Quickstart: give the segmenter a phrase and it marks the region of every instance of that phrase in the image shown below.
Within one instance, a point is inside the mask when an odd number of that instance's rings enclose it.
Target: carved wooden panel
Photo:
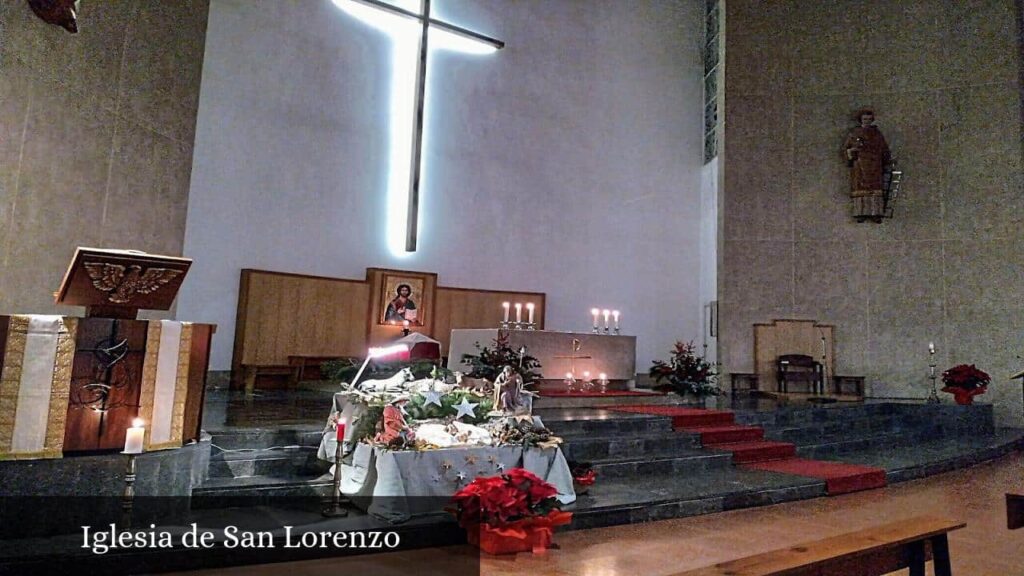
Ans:
[[[123,448],[126,431],[138,414],[142,372],[148,325],[146,321],[88,318],[80,320],[76,337],[77,344],[73,364],[64,442],[64,453]]]

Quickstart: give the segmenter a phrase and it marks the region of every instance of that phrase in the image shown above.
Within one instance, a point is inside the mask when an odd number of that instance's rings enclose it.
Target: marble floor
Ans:
[[[1024,575],[1024,530],[1010,531],[1006,528],[1004,493],[1011,488],[1024,489],[1024,453],[1016,452],[1006,457],[970,468],[894,485],[885,489],[681,519],[561,533],[555,539],[561,548],[542,555],[520,554],[514,557],[489,557],[484,559],[481,574],[499,576],[517,574],[564,576],[670,575],[681,571],[922,514],[942,515],[967,522],[967,527],[949,536],[954,573],[966,576],[995,575],[1001,576]],[[302,576],[371,573],[375,575],[407,575],[423,573],[423,566],[441,566],[454,556],[466,553],[462,546],[399,553],[189,572],[193,575],[277,575]]]

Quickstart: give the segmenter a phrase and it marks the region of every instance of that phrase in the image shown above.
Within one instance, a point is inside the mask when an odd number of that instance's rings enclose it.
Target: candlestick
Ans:
[[[937,393],[936,382],[937,378],[935,368],[936,368],[935,355],[936,351],[934,342],[929,342],[929,378],[931,382],[931,389],[927,401],[929,403],[942,403]]]
[[[402,324],[402,328],[403,336],[407,336],[411,333],[410,326],[410,321],[408,320],[404,320]]]
[[[334,458],[334,470],[331,497],[327,506],[322,509],[322,515],[326,517],[340,517],[347,516],[347,511],[341,505],[341,496],[340,492],[342,479],[342,467],[344,438],[347,421],[343,418],[339,417],[336,422],[337,436],[337,440]]]
[[[346,419],[339,417],[336,423],[336,438],[339,443],[344,442],[347,422]]]
[[[122,453],[127,454],[139,454],[143,452],[143,447],[145,431],[142,420],[137,418],[132,421],[132,427],[127,428],[124,449]]]
[[[604,321],[604,331],[607,332],[609,331],[609,324],[610,310],[606,309],[605,308],[602,312],[603,317]]]
[[[507,324],[509,320],[510,304],[509,302],[502,302],[503,312],[503,322]]]
[[[522,304],[517,302],[516,304],[515,302],[516,318],[516,323],[521,323],[522,321]]]
[[[528,312],[528,324],[532,325],[534,322],[534,314],[535,306],[533,302],[525,304]]]
[[[612,312],[614,323],[614,333],[619,335],[620,329],[620,324],[619,326],[620,316],[620,312],[617,310],[613,310]]]
[[[593,332],[596,333],[599,331],[598,318],[600,310],[596,308],[592,308],[591,313],[593,317]]]

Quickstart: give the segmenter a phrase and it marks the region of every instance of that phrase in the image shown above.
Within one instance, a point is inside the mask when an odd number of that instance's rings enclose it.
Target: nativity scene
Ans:
[[[0,6],[0,432],[0,574],[168,574],[708,574],[1020,574],[1024,447],[1022,183],[1020,2],[932,0],[866,9],[862,2],[801,3],[789,0],[520,0],[246,0],[8,0]]]

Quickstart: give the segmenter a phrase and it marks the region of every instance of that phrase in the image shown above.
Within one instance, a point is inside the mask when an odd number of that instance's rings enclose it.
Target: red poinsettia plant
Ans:
[[[944,386],[942,391],[953,394],[957,404],[964,405],[972,404],[974,396],[984,394],[991,379],[987,373],[979,369],[974,365],[961,364],[943,372],[942,379]]]
[[[961,364],[949,369],[942,373],[942,380],[945,387],[972,390],[978,388],[986,387],[991,381],[990,375],[979,369],[974,365]]]
[[[515,468],[500,476],[477,478],[454,495],[452,501],[455,506],[453,511],[460,525],[465,528],[481,524],[499,527],[520,519],[533,516],[542,516],[558,508],[559,504],[556,498],[557,492],[556,488],[525,469]]]
[[[455,507],[448,510],[456,516],[460,526],[466,529],[469,542],[493,554],[532,550],[550,546],[553,527],[566,524],[571,520],[572,513],[560,511],[556,488],[525,469],[514,468],[499,476],[489,477],[479,477],[456,493],[451,500]]]

